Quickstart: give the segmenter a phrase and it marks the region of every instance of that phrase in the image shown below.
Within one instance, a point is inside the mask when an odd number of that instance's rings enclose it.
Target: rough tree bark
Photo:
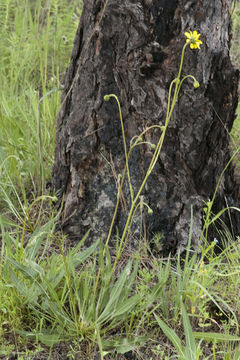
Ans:
[[[53,185],[65,195],[64,208],[61,220],[62,229],[73,239],[78,240],[90,227],[92,231],[91,239],[101,236],[105,238],[113,215],[117,191],[117,176],[124,168],[124,155],[118,110],[115,101],[103,102],[104,94],[114,93],[119,97],[122,107],[127,141],[150,125],[157,124],[164,125],[169,85],[177,74],[182,47],[185,42],[184,32],[190,29],[200,31],[203,44],[199,50],[186,49],[182,75],[193,74],[198,80],[201,86],[195,90],[190,80],[184,83],[171,121],[160,157],[143,193],[144,199],[153,210],[153,215],[143,217],[148,240],[158,233],[163,235],[161,252],[165,253],[179,246],[184,246],[188,238],[191,205],[193,206],[194,218],[193,241],[197,242],[201,233],[203,200],[207,201],[213,194],[220,174],[230,157],[228,133],[232,127],[237,100],[238,72],[233,68],[229,56],[232,0],[120,0],[108,0],[104,10],[104,0],[84,0],[83,10],[72,53],[71,62],[66,75],[62,99],[63,103],[58,119],[55,160],[53,171]],[[234,180],[232,166],[224,176],[214,207],[215,213],[227,205],[239,205],[239,189]],[[131,176],[134,189],[138,188],[153,154],[147,145],[133,151],[130,161]],[[122,201],[115,225],[122,229],[129,206],[127,185],[124,189],[125,200]],[[138,238],[139,216],[135,217],[133,228],[133,241]],[[147,133],[147,140],[156,143],[159,135],[158,131]],[[237,214],[232,214],[232,222],[236,229],[240,222]]]

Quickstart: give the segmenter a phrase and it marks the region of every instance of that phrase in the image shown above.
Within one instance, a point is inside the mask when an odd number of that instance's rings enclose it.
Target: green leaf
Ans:
[[[105,246],[105,253],[106,253],[105,257],[106,261],[105,259],[106,263],[105,268],[105,273],[109,274],[109,276],[111,275],[112,271],[112,261],[111,256],[109,251],[109,247],[107,246]]]
[[[7,261],[17,270],[21,271],[21,272],[25,278],[29,279],[32,281],[31,286],[27,287],[24,283],[20,281],[19,277],[17,277],[11,273],[11,279],[15,286],[18,290],[20,292],[25,296],[27,301],[35,303],[36,299],[36,297],[44,294],[48,299],[48,295],[46,291],[44,286],[44,282],[39,282],[38,279],[39,267],[36,263],[35,266],[37,266],[37,271],[24,265],[19,263],[13,259],[7,258]],[[24,293],[22,292],[23,288],[26,289]]]
[[[127,313],[128,316],[130,311],[131,313],[132,308],[137,304],[140,298],[141,297],[137,294],[127,299],[122,303],[121,303],[119,307],[118,305],[116,311],[112,313],[112,318],[113,316],[115,317],[122,316]]]
[[[16,261],[8,257],[7,258],[7,262],[11,264],[16,270],[20,270],[25,277],[35,281],[35,277],[37,276],[38,272]]]
[[[45,345],[50,347],[63,341],[66,341],[67,338],[68,337],[61,334],[52,334],[47,330],[42,329],[42,331],[40,332],[29,332],[21,330],[16,330],[16,333],[26,338],[34,340],[38,340],[44,344]]]
[[[109,295],[109,300],[101,314],[98,319],[98,322],[102,322],[106,321],[110,318],[112,317],[112,312],[116,310],[116,307],[118,303],[119,298],[126,282],[131,272],[132,264],[131,260],[126,266],[122,272],[117,282],[112,289]]]
[[[90,231],[89,229],[86,233],[76,246],[75,245],[73,249],[71,249],[71,254],[73,255],[77,254],[80,249],[86,240],[89,235]]]
[[[206,289],[206,288],[202,286],[199,282],[193,280],[189,280],[193,283],[199,286],[203,291],[212,301],[221,312],[227,317],[228,317],[226,313],[215,299]],[[229,305],[222,299],[216,295],[216,298],[223,303],[226,308],[231,312],[237,324],[236,314],[235,316],[235,314]]]
[[[240,212],[240,208],[232,207],[227,207],[223,209],[219,212],[219,213],[215,215],[213,219],[212,218],[209,224],[209,225],[215,222],[225,211],[229,211],[230,209],[235,210],[239,212]]]
[[[164,333],[172,343],[177,351],[181,357],[185,358],[184,349],[184,348],[181,343],[181,341],[177,334],[167,325],[155,314],[154,315],[158,324]]]
[[[3,215],[0,214],[0,225],[2,229],[5,227],[8,228],[19,227],[17,226],[21,227],[18,224],[7,217]],[[3,232],[3,230],[1,231]]]
[[[99,244],[99,241],[96,241],[94,244],[85,250],[80,252],[73,255],[71,251],[69,253],[67,256],[67,262],[72,261],[73,264],[75,268],[85,261],[95,250]]]
[[[25,249],[27,256],[28,259],[31,260],[35,259],[36,256],[39,250],[42,243],[48,234],[52,232],[56,219],[57,218],[53,218],[44,225],[39,229],[36,229],[31,236]]]
[[[58,302],[59,303],[53,302],[55,301],[50,301],[46,299],[41,306],[42,309],[45,310],[46,313],[50,314],[61,327],[62,330],[66,325],[69,327],[71,327],[73,325],[73,321],[70,317],[68,313],[64,310],[63,305]]]
[[[233,360],[239,360],[240,358],[240,349],[239,348],[235,351]]]
[[[181,306],[183,320],[184,330],[186,341],[186,352],[188,355],[188,359],[191,360],[196,360],[197,356],[197,352],[195,340],[194,338],[192,329],[187,312],[183,303],[182,298],[180,298],[180,302]]]
[[[104,272],[104,263],[103,248],[103,244],[101,239],[99,243],[98,259],[100,269],[103,274]]]
[[[10,267],[9,271],[10,277],[12,283],[19,292],[19,293],[25,297],[27,297],[28,291],[28,289],[26,285],[19,279],[18,279],[12,269]]]
[[[55,302],[60,303],[59,296],[57,292],[54,287],[53,287],[51,282],[48,280],[46,276],[44,276],[42,280],[42,288],[44,288],[44,293],[46,296],[46,298],[50,299]],[[58,287],[57,290],[59,291]],[[60,293],[61,295],[61,292]]]
[[[158,298],[159,294],[166,282],[165,279],[161,279],[151,290],[150,293],[146,299],[146,303],[143,305],[147,308],[149,308],[154,302]]]
[[[147,337],[143,337],[139,336],[136,338],[121,338],[115,337],[114,340],[102,340],[102,345],[104,350],[108,352],[113,351],[117,351],[118,354],[123,354],[132,350],[138,346],[142,346],[149,338],[151,336]]]
[[[193,332],[193,336],[197,339],[202,339],[208,341],[240,341],[240,337],[228,334],[224,334],[212,332]]]

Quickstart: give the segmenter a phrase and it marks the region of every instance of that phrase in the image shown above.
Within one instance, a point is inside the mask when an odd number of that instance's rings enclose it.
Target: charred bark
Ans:
[[[91,227],[93,236],[105,238],[113,215],[117,191],[117,177],[124,167],[124,156],[118,111],[115,101],[103,102],[104,94],[114,93],[119,97],[122,107],[127,141],[152,124],[164,125],[169,85],[177,75],[182,47],[185,42],[184,32],[194,28],[200,33],[203,44],[200,51],[187,48],[184,60],[183,75],[192,74],[199,80],[200,88],[194,89],[190,80],[184,83],[167,134],[159,160],[144,190],[144,200],[153,209],[153,215],[144,217],[149,240],[157,233],[163,234],[163,253],[187,244],[191,205],[194,212],[193,242],[197,242],[201,233],[203,200],[207,201],[213,195],[218,178],[230,157],[228,133],[232,127],[237,100],[238,73],[233,67],[229,58],[231,22],[231,0],[171,0],[120,0],[109,0],[105,10],[103,0],[85,0],[79,27],[76,36],[70,65],[66,75],[64,91],[62,97],[63,105],[58,119],[55,160],[53,171],[53,183],[55,188],[65,194],[64,208],[61,221],[62,227],[76,241]],[[223,179],[214,207],[215,213],[227,205],[239,205],[239,189],[233,178],[233,168],[229,167]],[[141,182],[152,154],[150,148],[146,146],[133,151],[130,161],[130,168],[133,186],[136,192]],[[129,206],[127,185],[124,187],[124,196],[115,225],[122,229]],[[147,133],[147,140],[155,144],[160,134],[156,131]],[[139,216],[135,217],[133,229],[137,235],[139,227]],[[232,221],[236,228],[240,222],[237,214],[233,214]],[[100,25],[94,29],[104,10]]]

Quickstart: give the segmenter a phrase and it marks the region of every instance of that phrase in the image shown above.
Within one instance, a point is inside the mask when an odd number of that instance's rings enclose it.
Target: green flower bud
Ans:
[[[195,80],[194,83],[194,88],[198,88],[200,86],[199,82]]]
[[[148,214],[151,215],[153,214],[153,210],[149,207],[148,208]]]
[[[104,97],[104,101],[109,101],[110,100],[110,96],[109,95],[105,95]]]

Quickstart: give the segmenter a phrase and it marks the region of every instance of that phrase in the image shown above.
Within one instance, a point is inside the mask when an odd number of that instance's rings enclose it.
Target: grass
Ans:
[[[1,84],[0,103],[0,124],[1,128],[0,145],[1,182],[1,186],[8,196],[14,199],[12,186],[9,182],[9,174],[25,202],[27,194],[25,188],[34,188],[40,194],[44,184],[41,184],[50,176],[50,167],[53,162],[55,124],[56,120],[56,113],[59,108],[63,75],[68,64],[74,36],[78,24],[81,5],[76,1],[54,1],[28,0],[21,1],[15,0],[1,1],[0,8],[0,34],[1,38],[0,47],[1,56],[0,61],[0,80]]]
[[[64,236],[54,231],[58,216],[54,211],[55,197],[47,195],[45,188],[53,161],[55,122],[60,103],[60,96],[64,73],[69,61],[74,35],[78,24],[81,7],[80,0],[56,0],[47,2],[39,0],[3,0],[0,5],[0,70],[1,89],[0,96],[0,170],[0,209],[1,244],[0,269],[0,358],[8,358],[13,355],[18,359],[93,359],[100,355],[101,359],[126,359],[134,356],[138,359],[214,359],[240,359],[239,327],[240,323],[240,239],[234,242],[229,233],[225,234],[226,248],[223,252],[216,251],[218,243],[204,244],[199,255],[191,250],[191,232],[194,225],[194,213],[189,226],[189,237],[184,260],[179,254],[175,259],[157,259],[145,245],[133,254],[127,247],[121,257],[99,241],[88,248],[83,247],[88,234],[75,247],[67,249]],[[238,37],[240,22],[239,3],[234,14],[234,44],[232,56],[236,63],[240,51]],[[235,142],[239,145],[240,116],[238,115],[232,132]]]

